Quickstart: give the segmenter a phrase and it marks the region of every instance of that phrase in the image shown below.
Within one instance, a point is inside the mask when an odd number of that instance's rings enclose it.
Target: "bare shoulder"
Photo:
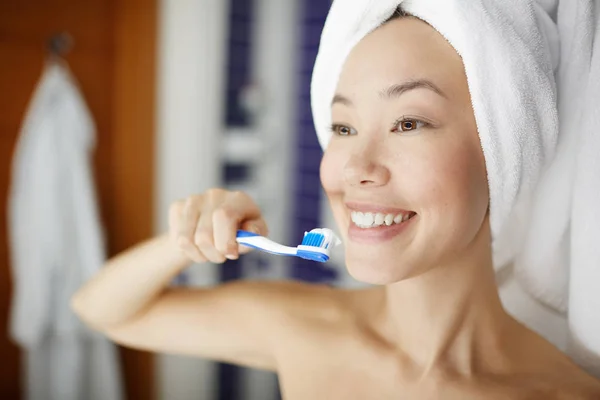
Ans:
[[[283,338],[288,339],[290,335],[305,338],[311,335],[329,336],[337,335],[341,332],[348,333],[350,327],[356,325],[356,321],[363,315],[374,297],[371,289],[361,290],[346,290],[323,284],[306,283],[297,281],[278,281],[274,282],[251,283],[247,282],[243,283],[244,288],[240,285],[242,293],[247,290],[259,294],[267,310],[273,308],[280,327],[285,330]]]
[[[526,398],[550,400],[595,400],[600,399],[600,384],[593,378],[576,368],[565,370],[558,370],[551,374],[545,374],[538,376],[529,377],[528,382],[523,384],[528,387],[530,396]]]
[[[300,322],[308,320],[315,321],[320,321],[327,324],[339,322],[343,319],[355,317],[360,314],[360,304],[365,302],[371,296],[368,290],[346,290],[323,284],[318,284],[293,281],[246,282],[238,283],[236,291],[240,296],[259,296],[264,304],[274,306],[284,312],[282,315],[289,319],[294,319]]]
[[[555,371],[547,376],[548,382],[556,387],[556,400],[562,400],[572,399],[575,400],[593,400],[600,399],[600,381],[588,374],[573,363],[567,363],[566,365],[558,366]]]
[[[529,348],[521,353],[528,359],[522,362],[530,372],[521,377],[522,383],[525,387],[530,387],[534,393],[544,394],[545,397],[533,397],[538,398],[562,400],[587,400],[600,399],[600,381],[590,375],[572,361],[567,355],[538,335],[534,333],[530,336],[531,340],[523,342]]]
[[[562,354],[557,356],[553,353],[544,355],[534,355],[526,361],[523,361],[523,368],[516,368],[506,373],[489,375],[480,380],[475,388],[481,390],[475,398],[481,398],[498,399],[531,400],[595,400],[600,399],[600,382],[583,371]]]
[[[319,360],[323,362],[321,357],[325,348],[329,357],[343,358],[351,351],[356,355],[366,350],[372,338],[369,319],[381,296],[381,288],[365,289],[342,289],[325,285],[309,284],[295,282],[278,285],[277,291],[282,290],[280,295],[281,301],[285,306],[279,309],[285,311],[280,317],[278,327],[279,346],[276,356],[285,358],[287,363],[291,360],[301,361],[309,358],[313,364]]]

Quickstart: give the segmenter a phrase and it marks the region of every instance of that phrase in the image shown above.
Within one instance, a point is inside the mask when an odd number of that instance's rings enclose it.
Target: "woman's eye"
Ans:
[[[347,136],[355,134],[356,132],[354,129],[343,125],[333,125],[331,128],[334,134],[341,136]]]
[[[392,130],[394,132],[407,132],[415,130],[421,128],[428,123],[415,119],[407,118],[402,118],[396,122]]]

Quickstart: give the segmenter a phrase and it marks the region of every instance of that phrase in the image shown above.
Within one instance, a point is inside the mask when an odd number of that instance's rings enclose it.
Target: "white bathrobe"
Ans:
[[[91,116],[66,65],[59,62],[48,62],[25,117],[13,158],[11,186],[9,196],[9,231],[13,289],[10,322],[10,336],[21,346],[24,356],[23,385],[26,389],[25,397],[30,400],[118,400],[122,398],[122,391],[117,348],[104,338],[84,327],[70,309],[69,300],[72,294],[101,267],[105,259],[104,242],[97,208],[90,156],[95,144],[95,131]]]

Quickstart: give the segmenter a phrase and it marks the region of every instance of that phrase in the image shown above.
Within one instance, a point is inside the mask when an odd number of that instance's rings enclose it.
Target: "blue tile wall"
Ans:
[[[228,61],[227,72],[227,88],[226,121],[228,126],[246,126],[248,123],[248,117],[237,101],[240,91],[250,81],[250,69],[251,39],[253,0],[230,0],[229,31]]]
[[[293,242],[301,243],[304,232],[320,226],[321,188],[319,173],[319,166],[322,154],[314,128],[310,106],[310,82],[312,71],[318,48],[320,36],[330,5],[329,0],[300,0],[302,4],[300,56],[297,68],[299,91],[295,142],[297,154],[296,161],[292,172],[295,183],[294,187],[292,224],[295,235]],[[248,117],[238,103],[239,92],[250,80],[250,69],[252,49],[251,39],[253,0],[230,0],[231,4],[227,76],[226,125],[232,127],[247,126],[249,122]],[[291,278],[318,283],[328,283],[336,279],[336,273],[318,263],[292,258]],[[245,398],[238,390],[241,369],[228,364],[221,364],[219,370],[219,400],[241,400]],[[222,282],[241,278],[241,269],[238,262],[228,261],[220,269]],[[244,174],[241,166],[224,166],[225,183],[231,183]]]
[[[299,81],[299,104],[297,125],[296,150],[298,152],[296,157],[297,163],[294,167],[294,211],[293,218],[294,234],[293,243],[301,243],[305,231],[320,227],[321,191],[321,185],[319,175],[319,167],[322,156],[322,152],[315,132],[310,105],[310,82],[314,63],[317,55],[321,32],[331,3],[326,0],[303,0],[303,13],[301,30],[300,61],[298,67]],[[291,272],[292,278],[315,283],[329,283],[336,279],[335,271],[315,262],[293,258]]]
[[[225,164],[223,174],[224,175],[223,179],[229,184],[231,184],[246,181],[250,178],[250,169],[252,168],[245,164]]]
[[[240,92],[250,81],[251,77],[252,29],[254,4],[253,0],[230,0],[227,70],[227,89],[225,123],[226,127],[240,127],[249,125],[248,117],[238,102]],[[248,178],[248,166],[225,164],[223,168],[223,177],[225,185],[238,183]],[[235,261],[228,261],[221,267],[221,281],[229,281],[241,278],[241,265]]]
[[[229,127],[240,127],[247,126],[250,121],[245,111],[241,108],[238,100],[240,92],[250,81],[251,77],[250,67],[251,63],[252,45],[251,41],[254,4],[252,0],[230,0],[228,57],[227,66],[227,83],[225,125]],[[229,364],[221,363],[218,369],[219,392],[218,400],[244,400],[244,394],[239,391],[242,368]],[[248,170],[246,165],[230,165],[223,165],[223,177],[225,185],[237,183],[248,177]],[[237,261],[227,261],[219,267],[221,281],[225,282],[240,279],[242,275],[241,264]]]

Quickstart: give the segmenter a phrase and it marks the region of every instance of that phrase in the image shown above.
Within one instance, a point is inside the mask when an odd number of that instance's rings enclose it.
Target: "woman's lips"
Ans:
[[[375,213],[391,214],[396,215],[400,213],[404,214],[409,213],[413,212],[408,210],[392,207],[388,207],[366,203],[356,202],[346,202],[345,205],[350,211],[368,212]]]
[[[368,244],[375,244],[387,241],[401,234],[414,223],[418,216],[417,214],[416,214],[401,223],[388,226],[384,224],[380,226],[371,228],[360,228],[351,221],[348,230],[348,237],[350,241]]]

